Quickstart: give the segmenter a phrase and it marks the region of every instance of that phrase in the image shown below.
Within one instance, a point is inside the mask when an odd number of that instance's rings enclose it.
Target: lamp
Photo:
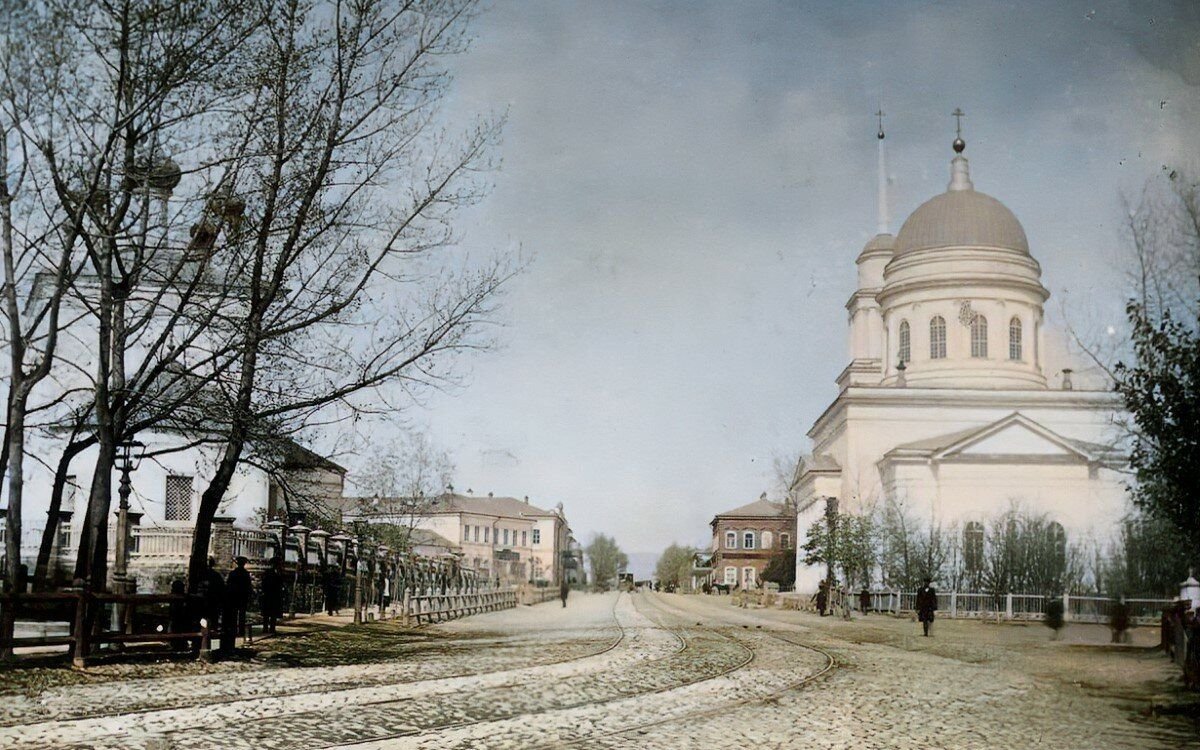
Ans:
[[[114,567],[114,582],[123,594],[129,582],[127,578],[127,570],[129,550],[129,497],[131,493],[131,473],[137,470],[144,456],[145,445],[139,441],[128,439],[117,443],[116,465],[120,472],[119,499]]]

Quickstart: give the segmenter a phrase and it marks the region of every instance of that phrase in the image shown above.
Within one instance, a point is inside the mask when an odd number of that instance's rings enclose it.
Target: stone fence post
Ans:
[[[209,554],[216,559],[216,569],[227,573],[233,566],[234,535],[233,530],[234,517],[216,516],[213,520],[209,548]]]
[[[1006,594],[1005,614],[1005,618],[1009,620],[1013,620],[1013,596],[1011,592]]]

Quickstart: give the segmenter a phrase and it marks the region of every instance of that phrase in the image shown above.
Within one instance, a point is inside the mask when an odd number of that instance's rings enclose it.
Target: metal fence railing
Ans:
[[[976,592],[938,592],[938,614],[943,617],[1009,620],[1037,620],[1043,617],[1047,603],[1052,597],[1036,594],[995,594]],[[1110,620],[1115,599],[1111,597],[1062,595],[1065,620],[1079,622],[1106,623]],[[870,592],[872,611],[902,613],[915,611],[916,591],[877,590]],[[1163,610],[1172,607],[1173,600],[1156,598],[1126,598],[1131,620],[1136,624],[1158,624]],[[855,602],[857,607],[857,595],[851,595]]]

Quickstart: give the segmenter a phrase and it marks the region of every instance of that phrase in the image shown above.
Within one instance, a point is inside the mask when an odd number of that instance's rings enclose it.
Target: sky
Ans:
[[[519,250],[531,263],[511,285],[497,314],[496,349],[467,358],[464,386],[428,396],[410,417],[454,456],[456,489],[521,497],[547,508],[560,501],[579,540],[607,532],[645,568],[671,542],[707,545],[711,516],[774,490],[773,458],[805,451],[809,426],[836,395],[834,379],[847,363],[845,303],[855,284],[854,259],[876,228],[876,109],[885,110],[891,232],[923,201],[946,189],[956,106],[964,110],[963,130],[975,188],[1003,200],[1021,220],[1052,296],[1045,309],[1050,322],[1090,331],[1121,330],[1124,196],[1134,197],[1161,169],[1195,164],[1200,138],[1200,4],[1180,3],[975,3],[583,2],[522,0],[489,4],[475,24],[472,51],[450,62],[458,78],[447,107],[452,118],[507,114],[492,193],[460,218],[463,255]]]

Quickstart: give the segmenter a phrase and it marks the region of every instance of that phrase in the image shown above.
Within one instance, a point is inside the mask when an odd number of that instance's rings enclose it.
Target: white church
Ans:
[[[895,236],[888,232],[882,127],[879,133],[879,230],[857,257],[857,287],[848,300],[850,361],[837,379],[839,393],[807,432],[813,447],[797,466],[791,493],[798,511],[797,540],[834,504],[841,513],[860,513],[887,499],[899,501],[917,517],[964,529],[998,515],[1015,503],[1060,522],[1069,540],[1085,534],[1107,539],[1127,507],[1123,468],[1128,458],[1116,448],[1123,405],[1119,395],[1097,383],[1089,389],[1072,385],[1070,369],[1048,369],[1047,354],[1060,363],[1062,352],[1048,352],[1043,310],[1049,294],[1020,222],[1002,202],[974,188],[961,135],[954,141],[948,189],[915,209]],[[826,569],[797,562],[797,591],[814,591]]]

